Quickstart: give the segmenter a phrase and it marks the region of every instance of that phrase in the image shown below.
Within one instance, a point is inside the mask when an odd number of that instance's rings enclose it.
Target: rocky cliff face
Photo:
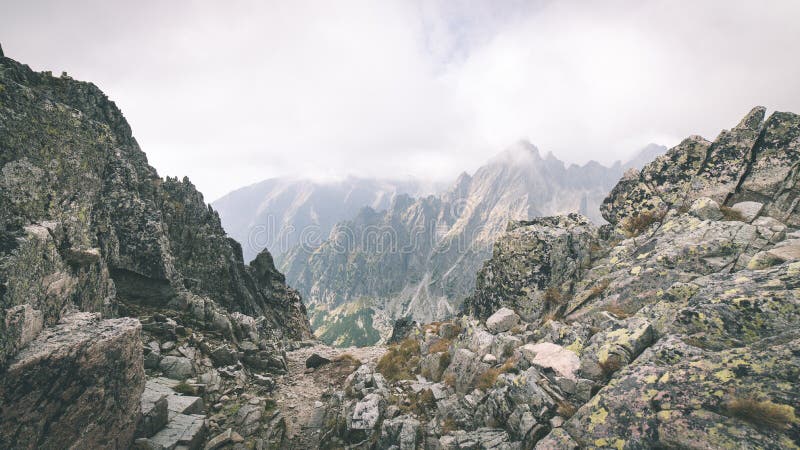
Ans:
[[[800,239],[799,222],[800,115],[776,112],[764,121],[764,108],[756,108],[734,129],[722,132],[713,143],[693,136],[640,170],[626,174],[602,205],[609,224],[597,227],[576,214],[514,223],[494,247],[494,254],[479,273],[476,290],[465,304],[472,316],[406,330],[407,339],[389,349],[376,366],[364,366],[351,376],[345,390],[336,393],[326,402],[327,445],[387,448],[575,449],[580,448],[800,448],[798,322],[800,318]]]
[[[140,395],[144,387],[139,321],[110,319],[115,316],[133,314],[146,319],[146,328],[160,330],[151,316],[163,318],[163,312],[186,317],[186,324],[237,344],[236,360],[249,358],[253,366],[267,366],[273,356],[270,343],[310,337],[310,330],[299,294],[287,287],[268,253],[261,253],[250,267],[244,264],[240,245],[226,236],[218,217],[187,179],[160,178],[138,146],[119,109],[94,85],[35,71],[0,54],[0,304],[3,318],[0,322],[0,404],[2,408],[0,447],[85,448],[121,448],[130,444],[138,420]],[[79,314],[96,313],[90,320]]]
[[[608,168],[592,162],[584,166],[566,166],[551,155],[542,158],[537,149],[527,142],[521,142],[496,157],[472,175],[463,174],[449,190],[441,195],[417,199],[398,195],[386,211],[364,210],[354,219],[337,224],[327,241],[318,248],[296,248],[288,254],[282,267],[291,285],[299,289],[311,308],[312,323],[323,340],[343,345],[364,345],[374,343],[377,336],[388,337],[391,322],[406,315],[423,322],[452,316],[475,285],[475,274],[490,256],[493,241],[503,233],[509,220],[517,220],[568,212],[581,212],[600,222],[599,204],[622,173],[621,164]]]

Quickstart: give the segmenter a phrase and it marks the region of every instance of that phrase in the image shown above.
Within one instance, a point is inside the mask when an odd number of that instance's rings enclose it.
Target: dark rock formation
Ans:
[[[118,302],[142,303],[163,307],[178,301],[188,293],[206,297],[228,310],[266,318],[277,334],[296,339],[309,336],[303,307],[298,295],[285,286],[266,257],[259,268],[245,267],[239,245],[225,235],[217,215],[187,179],[159,178],[138,146],[125,119],[113,103],[95,85],[35,72],[9,58],[3,58],[0,97],[2,120],[0,139],[2,174],[0,178],[0,217],[5,250],[3,267],[8,268],[41,263],[21,260],[24,250],[17,241],[26,237],[24,227],[45,226],[58,256],[49,268],[39,268],[40,276],[79,278],[68,285],[63,297],[80,304],[81,309],[111,313],[115,288]],[[26,292],[15,288],[14,273],[7,273],[6,306],[15,306],[25,301],[16,296]],[[45,313],[45,323],[52,323],[59,315]]]
[[[125,448],[131,442],[138,419],[139,403],[145,382],[141,355],[140,326],[138,321],[132,318],[101,320],[96,314],[78,313],[64,317],[61,323],[45,330],[24,349],[12,358],[0,381],[0,448],[54,449],[63,448]]]
[[[308,357],[305,363],[306,368],[311,368],[315,369],[323,365],[331,362],[331,360],[315,353]]]
[[[418,323],[409,317],[400,318],[395,321],[391,335],[387,342],[389,344],[395,344],[400,342],[409,336],[418,325]]]
[[[0,54],[0,381],[0,448],[129,448],[140,413],[144,414],[139,432],[170,449],[175,445],[199,446],[207,435],[204,411],[184,405],[172,412],[165,424],[154,401],[145,412],[139,398],[144,387],[143,361],[152,377],[164,374],[180,379],[206,376],[218,381],[221,373],[230,376],[236,389],[262,390],[275,383],[265,373],[286,371],[284,345],[312,335],[299,294],[288,287],[265,251],[249,267],[243,262],[241,247],[224,233],[218,216],[187,179],[160,178],[138,146],[120,110],[93,84],[35,71]],[[142,319],[146,353],[144,362],[138,319],[97,319],[129,314]],[[269,434],[273,427],[251,420],[248,429]],[[208,366],[213,355],[220,370]],[[184,388],[199,390],[198,383]]]
[[[562,307],[562,300],[572,292],[573,286],[590,264],[593,249],[598,246],[595,227],[585,218],[576,214],[565,216],[548,217],[525,221],[512,222],[503,236],[495,243],[493,256],[478,273],[475,293],[465,301],[465,309],[469,314],[485,319],[503,306],[513,309],[530,322],[548,311],[554,311]]]

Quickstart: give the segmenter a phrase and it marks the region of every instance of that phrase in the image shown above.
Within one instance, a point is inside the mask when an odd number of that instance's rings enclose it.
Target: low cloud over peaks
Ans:
[[[211,200],[236,187],[272,176],[289,174],[319,177],[354,175],[448,178],[475,167],[521,138],[569,162],[624,160],[652,141],[669,145],[692,133],[711,138],[758,103],[777,110],[800,110],[800,29],[796,25],[800,3],[793,1],[636,2],[631,0],[593,3],[573,1],[437,2],[145,2],[111,4],[107,2],[20,2],[5,7],[0,22],[0,40],[7,56],[31,63],[38,70],[68,71],[75,78],[93,80],[118,103],[136,131],[136,137],[162,175],[188,175]]]

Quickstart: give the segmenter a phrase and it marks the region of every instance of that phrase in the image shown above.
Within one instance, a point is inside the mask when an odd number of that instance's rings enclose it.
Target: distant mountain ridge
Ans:
[[[409,316],[421,322],[437,320],[454,313],[474,287],[476,273],[491,254],[492,245],[511,220],[523,220],[541,216],[579,212],[597,222],[602,222],[599,205],[622,175],[626,166],[619,162],[607,167],[593,161],[581,166],[565,164],[549,153],[543,158],[537,148],[528,142],[521,141],[493,158],[471,175],[463,173],[446,192],[416,199],[408,195],[396,195],[385,212],[367,206],[350,220],[336,224],[325,242],[318,246],[298,245],[283,257],[280,264],[289,284],[301,291],[309,309],[312,325],[326,342],[342,345],[366,345],[374,343],[375,332],[371,327],[380,327],[380,335],[385,338],[394,319]],[[370,311],[371,320],[365,320],[363,311],[343,306],[354,302]]]
[[[353,177],[337,181],[321,182],[306,179],[272,178],[234,191],[211,203],[219,213],[224,227],[231,236],[242,244],[244,260],[249,262],[265,247],[280,261],[281,256],[303,239],[307,244],[318,245],[327,238],[336,223],[354,217],[362,207],[368,207],[379,210],[387,209],[396,195],[405,194],[417,196],[434,192],[440,187],[436,184],[411,179],[401,180],[383,180]]]

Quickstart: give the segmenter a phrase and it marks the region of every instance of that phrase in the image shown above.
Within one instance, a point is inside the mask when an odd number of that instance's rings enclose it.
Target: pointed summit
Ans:
[[[515,143],[504,150],[491,159],[490,163],[506,165],[518,165],[522,163],[528,163],[541,161],[542,159],[538,148],[527,140],[520,140]]]
[[[766,108],[762,106],[757,106],[752,109],[739,123],[735,128],[738,129],[749,129],[753,131],[758,131],[760,128],[764,120]]]

